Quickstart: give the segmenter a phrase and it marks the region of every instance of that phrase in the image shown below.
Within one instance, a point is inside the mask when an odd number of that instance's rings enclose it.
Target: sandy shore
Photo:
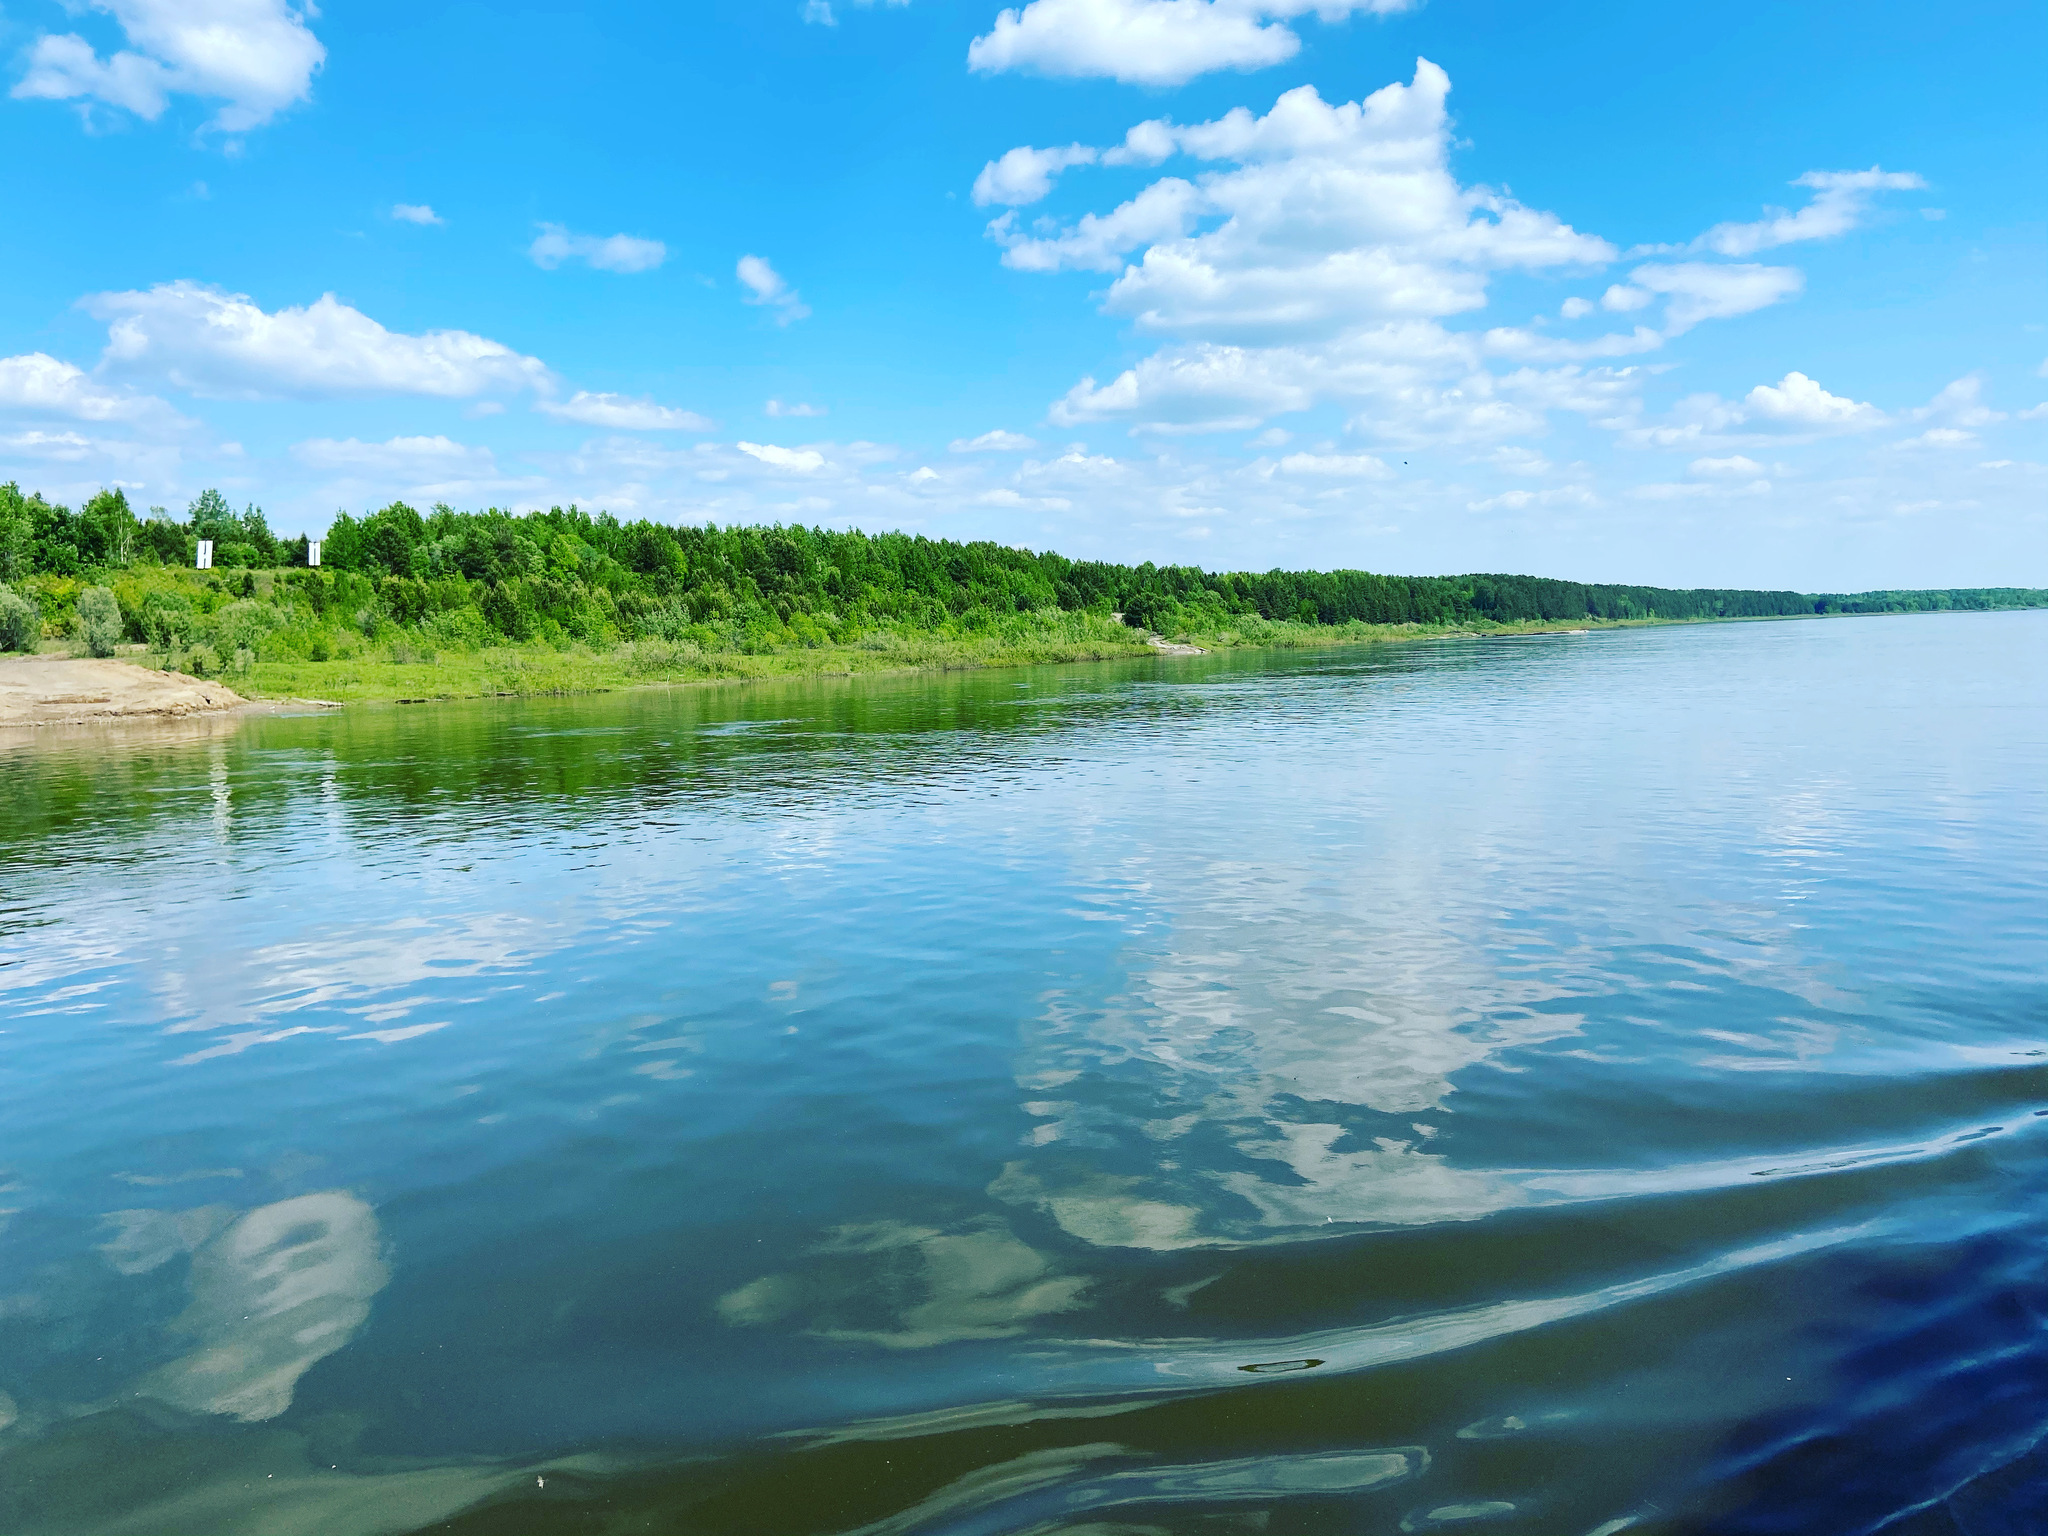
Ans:
[[[102,720],[148,718],[175,718],[236,708],[247,702],[221,683],[152,670],[125,661],[56,657],[0,658],[0,727],[75,724]]]

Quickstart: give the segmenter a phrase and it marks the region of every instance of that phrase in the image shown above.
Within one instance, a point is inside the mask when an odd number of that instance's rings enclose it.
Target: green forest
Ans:
[[[245,676],[270,663],[302,669],[334,661],[435,662],[504,647],[597,654],[635,645],[677,664],[716,655],[759,656],[843,648],[886,653],[920,639],[980,645],[980,655],[1043,659],[1134,650],[1141,631],[1227,643],[1300,642],[1304,632],[1421,627],[1431,630],[2039,606],[2048,590],[2002,588],[1831,594],[1593,584],[1518,575],[1395,576],[1358,571],[1209,572],[1193,566],[1086,562],[997,544],[790,526],[673,526],[560,508],[525,514],[391,505],[362,518],[340,513],[325,535],[319,568],[309,568],[307,537],[278,537],[258,507],[236,512],[218,491],[206,490],[180,518],[158,507],[139,517],[120,490],[104,490],[76,510],[0,485],[0,648],[27,649],[58,639],[103,656],[122,643],[145,645],[166,667]],[[214,542],[214,570],[193,570],[199,540]]]

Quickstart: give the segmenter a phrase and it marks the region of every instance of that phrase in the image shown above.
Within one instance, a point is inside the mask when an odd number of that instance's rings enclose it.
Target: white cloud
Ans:
[[[1595,307],[1592,302],[1582,297],[1567,297],[1560,305],[1559,312],[1563,319],[1572,320],[1582,318],[1592,313]]]
[[[380,393],[456,398],[544,386],[550,377],[544,364],[487,338],[454,329],[413,335],[395,333],[328,293],[310,305],[265,312],[247,296],[183,280],[140,291],[101,293],[80,301],[87,312],[110,323],[102,370],[158,377],[198,394],[232,398],[290,397],[308,399]]]
[[[1887,173],[1876,167],[1863,172],[1807,172],[1792,183],[1815,191],[1806,207],[1794,212],[1769,208],[1763,221],[1719,224],[1695,240],[1692,248],[1732,257],[1747,256],[1765,249],[1799,241],[1835,238],[1852,230],[1862,222],[1874,194],[1884,190],[1923,190],[1927,184],[1919,175],[1908,172]]]
[[[741,452],[758,461],[778,470],[807,474],[825,467],[826,461],[824,454],[812,449],[797,449],[739,441],[735,444]]]
[[[1730,318],[1768,307],[1798,294],[1804,287],[1804,277],[1797,268],[1739,264],[1678,263],[1669,265],[1649,264],[1636,268],[1629,276],[1633,286],[1667,297],[1665,335],[1676,336],[1707,320]]]
[[[971,439],[956,439],[949,446],[949,451],[956,453],[997,452],[1018,452],[1030,450],[1038,446],[1035,439],[1002,429],[994,429]]]
[[[1555,467],[1543,454],[1534,450],[1517,446],[1502,446],[1491,451],[1487,456],[1488,461],[1505,473],[1529,477],[1538,477],[1550,474]]]
[[[826,407],[800,402],[786,402],[772,397],[765,403],[764,413],[771,418],[812,418],[824,416],[828,413]]]
[[[309,96],[312,78],[325,60],[325,49],[305,23],[319,13],[311,3],[297,9],[282,0],[92,0],[93,7],[115,17],[131,45],[102,61],[88,42],[75,34],[41,36],[29,51],[27,72],[11,93],[15,98],[69,100],[112,107],[154,122],[176,93],[222,103],[207,127],[232,135],[263,125],[279,112]]]
[[[834,27],[838,26],[838,19],[829,0],[806,0],[801,13],[804,23]],[[909,0],[884,0],[885,4],[893,8],[909,5]],[[876,0],[852,0],[853,5],[864,9],[872,6]]]
[[[1601,307],[1611,312],[1626,313],[1641,309],[1654,302],[1655,295],[1646,289],[1627,285],[1613,285],[1608,288],[1601,298]]]
[[[1897,445],[1902,448],[1921,448],[1948,449],[1969,448],[1979,446],[1979,439],[1975,433],[1964,429],[1952,428],[1933,428],[1915,437],[1904,440]]]
[[[687,410],[663,406],[645,398],[635,399],[615,394],[578,391],[565,401],[536,400],[534,410],[557,419],[614,430],[707,432],[714,429],[714,423],[702,416]]]
[[[166,403],[156,397],[105,387],[77,367],[40,352],[0,359],[0,410],[94,422],[183,421]]]
[[[441,435],[431,436],[396,436],[384,442],[364,442],[355,438],[342,439],[320,438],[295,443],[290,450],[295,459],[315,470],[344,472],[379,478],[430,476],[444,477],[456,473],[491,472],[492,456],[488,449],[461,444]]]
[[[1036,202],[1049,194],[1055,177],[1069,167],[1096,163],[1098,152],[1090,146],[1075,144],[1062,148],[1039,149],[1028,146],[1018,146],[986,164],[973,185],[972,197],[977,207],[998,204],[1017,206]]]
[[[1101,305],[1146,331],[1184,338],[1105,383],[1086,379],[1050,408],[1055,425],[1122,419],[1144,431],[1173,433],[1258,428],[1274,413],[1302,410],[1326,397],[1356,402],[1354,429],[1387,441],[1484,439],[1541,427],[1540,414],[1499,396],[1481,358],[1488,352],[1563,360],[1651,349],[1663,342],[1655,331],[1572,343],[1509,330],[1479,338],[1446,330],[1443,319],[1484,306],[1493,272],[1598,266],[1616,259],[1615,247],[1489,189],[1461,187],[1449,170],[1448,78],[1437,66],[1419,59],[1412,84],[1393,84],[1358,102],[1328,104],[1309,86],[1285,92],[1263,117],[1240,108],[1208,122],[1184,126],[1162,119],[1139,124],[1098,160],[1123,165],[1182,156],[1199,163],[1194,176],[1163,175],[1112,211],[1025,230],[1011,211],[989,225],[1009,266],[1045,272],[1072,268],[1116,272]]]
[[[1689,466],[1690,471],[1697,475],[1721,478],[1734,477],[1761,477],[1765,472],[1765,466],[1741,454],[1724,457],[1704,457],[1696,459]]]
[[[1127,253],[1141,245],[1185,235],[1202,211],[1200,193],[1191,183],[1177,178],[1164,178],[1106,215],[1086,214],[1070,229],[1052,236],[1029,236],[1017,232],[1015,213],[1003,215],[988,226],[988,233],[1004,247],[1003,264],[1019,270],[1049,273],[1065,269],[1117,271]]]
[[[1967,375],[1946,385],[1927,405],[1908,413],[1908,420],[1939,420],[1958,428],[1974,428],[2005,421],[2005,414],[1990,408],[1982,399],[1983,380],[1975,375]]]
[[[1727,401],[1714,394],[1699,394],[1680,401],[1665,421],[1643,425],[1624,425],[1623,440],[1638,446],[1676,448],[1778,443],[1865,431],[1885,425],[1890,419],[1876,406],[1830,393],[1809,376],[1793,370],[1774,385],[1757,385],[1741,401]],[[1709,472],[1703,466],[1727,463],[1749,465],[1751,461],[1739,457],[1729,460],[1707,458],[1695,461],[1695,472]],[[1742,469],[1729,469],[1728,474],[1744,473]]]
[[[101,450],[101,444],[73,431],[52,432],[30,430],[23,432],[0,436],[0,451],[29,458],[65,463],[77,463],[94,456]]]
[[[1850,430],[1879,424],[1884,415],[1874,406],[1831,394],[1805,374],[1796,371],[1788,373],[1776,386],[1758,385],[1745,397],[1746,419],[1799,429],[1822,430]]]
[[[1001,11],[991,32],[970,43],[969,68],[989,72],[1025,69],[1056,76],[1104,76],[1128,83],[1177,86],[1201,74],[1219,69],[1254,70],[1283,62],[1299,51],[1300,39],[1283,21],[1314,11],[1325,21],[1336,21],[1354,12],[1385,13],[1406,10],[1413,0],[1032,0],[1021,8]]]
[[[1633,495],[1651,501],[1708,500],[1733,496],[1753,497],[1768,496],[1772,490],[1771,482],[1759,479],[1740,486],[1700,482],[1673,482],[1641,484],[1630,488]]]
[[[1511,268],[1540,269],[1613,260],[1613,246],[1483,188],[1461,189],[1448,169],[1447,75],[1435,65],[1419,59],[1412,85],[1391,84],[1361,102],[1327,104],[1311,86],[1288,91],[1263,118],[1238,109],[1215,121],[1183,127],[1162,120],[1140,125],[1126,137],[1149,157],[1168,149],[1199,161],[1231,163],[1192,180],[1166,176],[1107,214],[1088,214],[1067,229],[1024,235],[1009,214],[989,226],[1009,265],[1026,270],[1117,270],[1131,252],[1146,247],[1109,288],[1104,307],[1147,330],[1191,332],[1249,340],[1327,333],[1331,325],[1394,316],[1444,316],[1483,306],[1488,271]]]
[[[1475,512],[1504,511],[1520,511],[1561,507],[1574,508],[1590,507],[1598,504],[1598,497],[1584,486],[1561,486],[1537,490],[1516,489],[1467,503],[1467,510]]]
[[[623,274],[639,273],[659,267],[668,255],[664,242],[623,234],[604,237],[575,233],[558,224],[545,223],[527,252],[536,265],[551,271],[570,261],[581,261],[593,268]]]
[[[812,311],[801,301],[800,296],[772,266],[766,258],[749,254],[741,257],[736,265],[736,276],[749,291],[743,302],[774,309],[778,324],[786,324],[808,317]]]
[[[390,209],[390,216],[395,220],[425,226],[445,226],[446,220],[439,216],[430,205],[397,203]]]
[[[1392,478],[1392,472],[1382,460],[1372,455],[1315,454],[1299,452],[1282,457],[1275,466],[1278,472],[1285,475],[1333,478],[1383,480]]]

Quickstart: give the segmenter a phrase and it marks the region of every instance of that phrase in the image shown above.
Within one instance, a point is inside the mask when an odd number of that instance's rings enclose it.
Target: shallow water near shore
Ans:
[[[2048,1526],[2048,612],[1722,625],[348,711],[150,731],[54,733],[0,753],[0,1531],[30,1533],[1016,1533],[1773,1532],[1999,1536]]]

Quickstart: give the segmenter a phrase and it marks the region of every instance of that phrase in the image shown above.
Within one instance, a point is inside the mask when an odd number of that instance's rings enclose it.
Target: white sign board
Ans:
[[[207,570],[213,568],[214,542],[210,540],[198,540],[197,545],[196,569]]]
[[[309,541],[307,548],[307,563],[309,568],[318,568],[321,563],[321,557],[322,541]]]

